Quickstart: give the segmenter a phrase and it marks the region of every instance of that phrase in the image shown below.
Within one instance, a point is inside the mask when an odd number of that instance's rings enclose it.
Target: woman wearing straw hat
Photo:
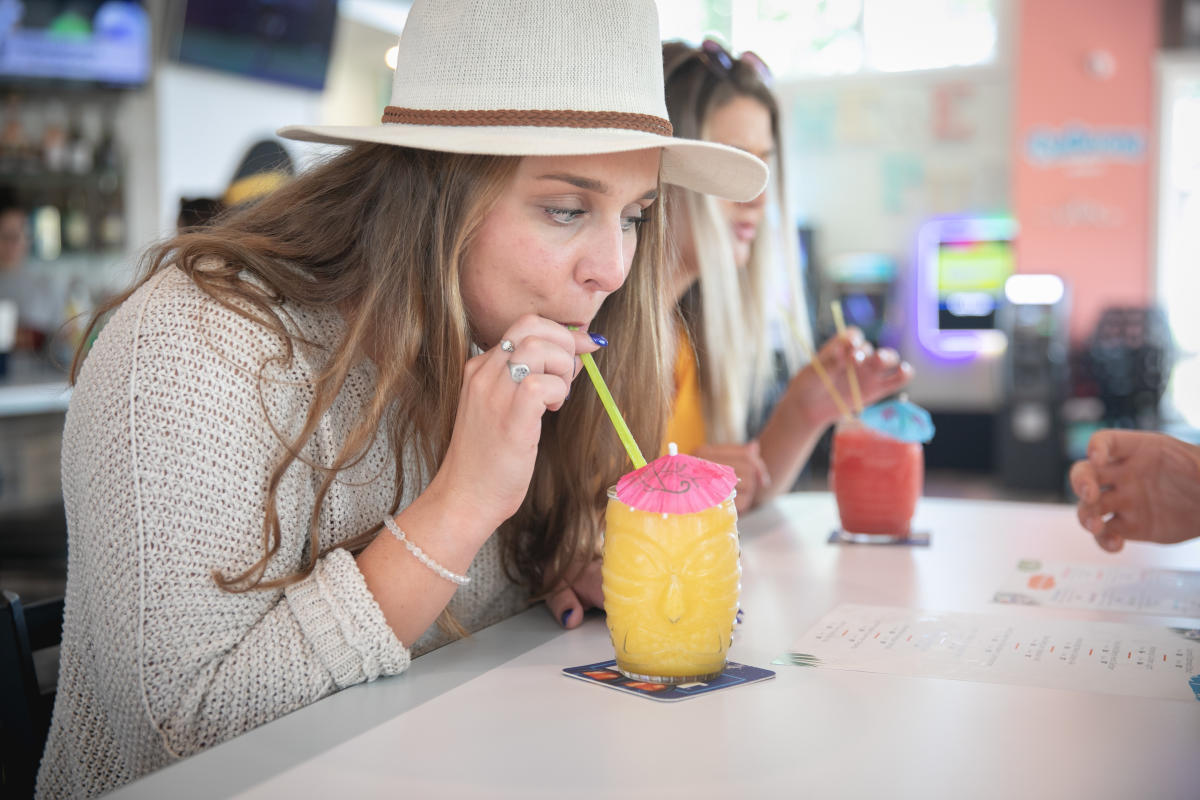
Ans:
[[[669,354],[661,298],[663,225],[657,197],[663,183],[745,199],[762,191],[766,165],[730,148],[672,138],[663,100],[656,13],[652,0],[592,2],[416,0],[402,35],[391,104],[376,127],[285,127],[283,137],[351,145],[214,228],[183,234],[152,252],[147,273],[120,302],[77,373],[64,446],[64,490],[71,540],[61,674],[53,724],[38,784],[42,796],[94,795],[358,682],[403,672],[419,654],[513,614],[541,594],[573,595],[569,568],[594,552],[607,486],[627,469],[624,452],[593,392],[573,383],[581,353],[597,351],[608,334],[619,359],[597,358],[636,437],[657,442],[665,419]]]
[[[717,42],[708,39],[698,48],[679,41],[663,44],[667,107],[676,135],[726,144],[756,155],[771,164],[771,180],[763,193],[746,202],[716,198],[681,189],[672,189],[670,230],[676,258],[669,268],[668,294],[675,299],[683,322],[676,361],[676,392],[667,435],[680,449],[733,467],[739,476],[737,505],[742,511],[791,488],[823,430],[838,417],[838,409],[811,366],[801,368],[808,345],[783,330],[778,352],[790,381],[781,395],[776,389],[777,355],[770,324],[781,309],[803,323],[807,316],[799,278],[797,244],[786,203],[778,103],[769,86],[770,71],[752,52],[736,58]],[[841,375],[842,394],[847,396],[846,366],[854,362],[865,402],[872,402],[900,389],[913,375],[890,348],[873,352],[856,328],[822,346],[819,356],[830,374]],[[772,413],[764,419],[770,400],[776,400]]]

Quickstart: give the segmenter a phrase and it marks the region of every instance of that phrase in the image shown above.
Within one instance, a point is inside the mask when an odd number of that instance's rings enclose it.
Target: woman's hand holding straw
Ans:
[[[785,308],[780,310],[787,323],[796,342],[801,349],[834,402],[839,412],[844,419],[850,419],[853,415],[835,386],[817,355],[813,353],[799,327],[791,315]]]
[[[856,415],[861,414],[863,410],[863,404],[854,361],[847,366],[847,372],[851,395]],[[844,335],[846,330],[842,308],[840,301],[836,299],[831,302],[831,307],[837,331],[839,336]]]

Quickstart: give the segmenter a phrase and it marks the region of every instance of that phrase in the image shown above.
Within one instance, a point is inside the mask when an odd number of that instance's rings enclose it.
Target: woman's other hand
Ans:
[[[601,573],[602,559],[597,557],[590,560],[569,584],[562,585],[547,597],[546,606],[553,617],[566,629],[578,627],[583,621],[584,611],[590,608],[604,608]]]

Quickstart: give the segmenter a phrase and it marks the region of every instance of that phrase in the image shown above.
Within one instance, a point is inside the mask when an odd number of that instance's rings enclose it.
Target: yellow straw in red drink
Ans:
[[[590,353],[583,353],[579,355],[600,400],[611,421],[635,468],[639,469],[647,464],[631,432],[619,411],[613,398]],[[568,326],[570,330],[577,330],[577,326]]]
[[[847,372],[851,394],[856,414],[862,414],[863,405],[854,362],[852,361],[847,368]],[[831,307],[838,335],[844,335],[846,330],[841,303],[836,299],[831,302]]]
[[[853,416],[819,359],[811,350],[797,324],[790,314],[785,310],[780,310],[790,329],[796,342],[810,362],[822,383],[830,395],[842,417],[848,420]]]

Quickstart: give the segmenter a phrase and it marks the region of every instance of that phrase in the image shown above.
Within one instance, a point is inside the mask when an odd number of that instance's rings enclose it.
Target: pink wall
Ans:
[[[1158,3],[1147,0],[1022,0],[1018,3],[1017,68],[1014,103],[1015,117],[1013,207],[1018,224],[1017,271],[1059,273],[1069,284],[1072,298],[1071,335],[1076,341],[1091,332],[1101,308],[1115,304],[1145,304],[1152,296],[1150,253],[1155,90],[1154,57],[1158,44]]]

